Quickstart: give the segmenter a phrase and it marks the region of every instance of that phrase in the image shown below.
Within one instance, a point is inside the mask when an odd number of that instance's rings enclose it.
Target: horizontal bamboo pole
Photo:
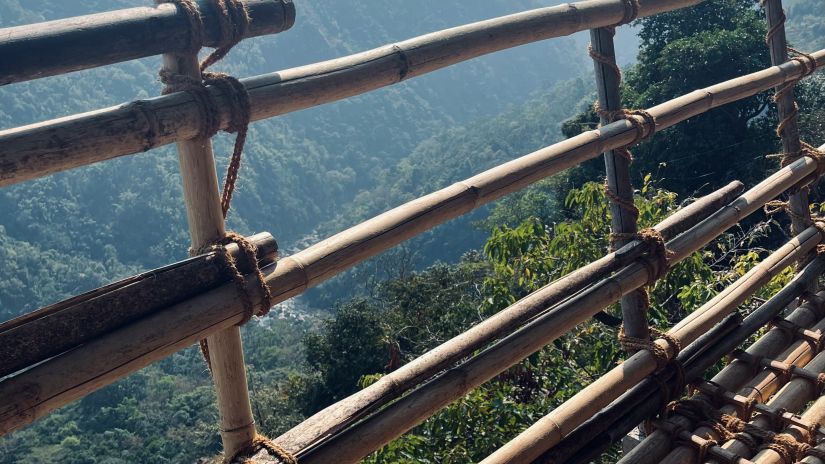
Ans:
[[[664,432],[656,430],[620,460],[619,464],[659,464],[664,457],[671,449],[671,438]],[[741,387],[741,383],[750,378],[751,369],[745,362],[735,361],[724,368],[722,372],[713,378],[713,381],[731,391],[737,391]],[[750,348],[748,352],[755,355],[766,356],[776,356],[781,351],[780,346],[784,348],[786,336],[785,331],[771,330],[768,334]],[[789,318],[795,323],[806,326],[814,321],[814,314],[806,312],[795,311]],[[676,426],[685,428],[694,426],[688,420],[677,415],[669,420]],[[809,306],[802,305],[802,311]],[[824,145],[819,149],[825,149]]]
[[[252,120],[259,120],[345,98],[384,86],[477,56],[522,43],[512,41],[514,35],[525,40],[543,29],[516,15],[458,28],[427,35],[391,46],[331,61],[242,80],[250,95]],[[181,92],[147,100],[141,105],[128,104],[11,129],[0,132],[0,186],[14,183],[140,151],[197,136],[201,126],[198,105],[190,94]],[[703,89],[649,109],[660,130],[721,105],[748,97],[799,77],[804,73],[804,66],[795,60]],[[598,148],[605,151],[620,147],[635,139],[635,128],[629,121],[622,120],[572,139],[580,143],[593,142],[599,133],[611,140]],[[226,128],[231,121],[230,106],[218,88],[210,87],[209,91],[220,110],[221,127]],[[593,0],[581,3],[574,9],[580,14],[621,5],[620,0]],[[567,5],[563,5],[549,12],[551,32],[562,18],[571,18]],[[650,0],[649,5],[672,3],[691,4],[699,0]],[[567,168],[596,155],[580,156],[572,151]],[[825,49],[812,54],[819,64],[825,64]],[[600,22],[611,17],[602,16]]]
[[[137,275],[49,306],[0,324],[0,378],[53,356],[161,309],[183,301],[232,281],[233,277],[220,256],[215,251]],[[266,265],[275,262],[278,248],[277,243],[269,233],[260,233],[248,238],[256,246],[259,265]],[[235,259],[239,270],[245,274],[251,272],[253,268],[236,244],[229,244],[226,249]]]
[[[232,285],[223,287],[174,306],[50,360],[22,374],[0,383],[0,435],[29,423],[53,410],[154,362],[189,346],[207,335],[236,324],[242,320],[244,311]],[[534,154],[510,162],[455,185],[403,205],[336,235],[264,269],[267,284],[273,293],[273,305],[284,301],[354,265],[426,230],[542,178],[534,171],[541,171],[543,158]],[[778,171],[713,216],[722,219],[702,228],[701,238],[706,243],[714,237],[717,225],[723,231],[785,190],[809,179],[817,164],[809,157],[804,157]],[[247,288],[257,296],[255,281],[247,278]],[[594,156],[603,151],[602,144],[593,143]],[[646,271],[643,277],[637,273],[641,285],[647,278]],[[507,179],[494,184],[490,179]]]
[[[809,402],[817,398],[815,383],[807,379],[796,377],[791,380],[774,396],[767,402],[768,406],[793,412],[798,412]],[[759,450],[752,450],[740,440],[734,439],[725,443],[723,447],[743,457],[751,457]],[[804,364],[804,369],[817,374],[825,372],[825,353],[819,353],[808,362]],[[773,430],[773,420],[762,414],[757,414],[750,423],[764,430]]]
[[[186,14],[171,4],[162,4],[157,6],[132,8],[34,24],[0,28],[0,85],[4,85],[161,54],[185,51],[189,44],[191,30]],[[245,38],[254,37],[282,32],[291,28],[295,20],[295,7],[291,0],[242,0],[249,12],[250,22]],[[204,24],[203,46],[215,47],[221,42],[221,34],[218,19],[213,2],[201,1],[198,5]]]
[[[624,247],[548,285],[541,290],[544,296],[541,304],[529,306],[516,305],[502,311],[383,377],[377,382],[349,397],[319,412],[279,437],[277,441],[282,446],[297,450],[304,449],[318,440],[332,435],[378,408],[399,397],[406,391],[423,381],[432,377],[524,323],[544,309],[552,306],[584,289],[588,285],[631,263],[648,250],[649,246],[641,241],[633,241]],[[741,182],[735,181],[681,209],[654,227],[668,240],[694,226],[734,199],[745,188]]]
[[[752,368],[748,363],[735,359],[711,380],[727,391],[737,391],[741,394],[751,395],[764,379],[760,373],[754,377]],[[772,358],[780,358],[787,363],[798,359],[798,355],[791,347],[798,341],[787,332],[778,328],[773,328],[745,351],[750,355]],[[625,464],[659,464],[673,447],[672,438],[665,432],[656,430],[618,462]],[[809,327],[817,321],[825,318],[825,309],[822,305],[822,300],[815,303],[807,302],[795,309],[786,319],[800,326]],[[712,359],[720,359],[735,349],[738,344],[731,343],[715,347],[705,354]],[[674,415],[667,419],[670,425],[684,429],[692,429],[696,424],[681,415]],[[818,268],[813,270],[808,265],[802,274],[815,274],[794,286],[800,291],[806,281],[814,281],[821,273]],[[769,395],[775,392],[776,384],[769,382],[761,387],[765,394]],[[769,319],[756,320],[754,326],[759,327],[767,323]],[[774,298],[779,298],[786,290],[780,291]],[[798,281],[802,275],[797,275],[793,281]],[[782,353],[790,353],[790,356],[781,357]],[[686,376],[693,376],[695,372],[688,372]],[[823,297],[823,291],[817,295]],[[789,295],[783,295],[786,300]]]
[[[737,393],[743,397],[761,402],[764,402],[783,386],[784,379],[777,375],[774,371],[763,369],[744,387]],[[797,340],[776,357],[780,361],[794,366],[803,367],[817,354],[808,342],[803,340]],[[696,450],[691,447],[683,446],[676,446],[669,454],[659,461],[660,463],[677,464],[675,463],[690,464],[696,460]],[[695,435],[704,436],[709,433],[712,435],[716,432],[709,428],[701,426],[694,431]],[[737,408],[731,405],[724,405],[720,408],[723,413],[737,415]],[[810,329],[814,331],[824,332],[825,328],[825,320],[821,320]]]
[[[825,420],[825,397],[819,397],[801,416],[801,420],[809,424],[822,424]],[[752,460],[757,464],[783,464],[783,460],[781,456],[773,450],[766,449],[758,452]],[[792,436],[798,441],[805,442],[808,438],[808,431],[796,425],[791,425],[782,431]],[[821,462],[819,459],[811,457],[816,461],[803,460],[799,462],[806,463],[813,462],[817,463]]]
[[[557,444],[590,417],[656,370],[657,361],[650,351],[644,350],[633,355],[620,365],[598,379],[484,460],[483,464],[504,463],[529,463]],[[668,334],[686,345],[710,329],[776,275],[801,257],[813,250],[824,239],[818,229],[810,227],[773,253],[763,261],[696,311],[697,316],[687,325],[672,328]],[[662,340],[656,340],[658,345],[672,354],[670,346]],[[675,256],[681,256],[675,244],[670,244]],[[689,236],[690,231],[673,241],[677,243],[682,237]]]
[[[301,454],[302,463],[322,463],[334,459],[340,463],[354,462],[405,432],[448,404],[544,346],[626,294],[647,283],[649,278],[647,267],[637,262],[552,309],[478,355],[385,408],[380,414],[369,418],[338,435],[320,447]],[[774,181],[773,175],[771,181],[765,181],[700,224],[669,242],[673,263],[683,259],[764,203],[767,198],[775,197],[783,183]],[[819,235],[815,228],[806,233],[800,249],[808,251],[819,242],[812,239],[812,235]],[[542,292],[538,291],[519,301],[516,305],[541,305]],[[705,321],[690,334],[709,330],[712,325]],[[788,252],[795,256],[798,252]]]
[[[642,421],[656,415],[663,407],[659,382],[648,378],[630,390],[584,423],[554,447],[538,458],[537,463],[567,462],[572,463],[592,462],[611,445],[619,440]],[[751,313],[731,331],[726,329],[724,322],[712,330],[724,330],[725,335],[723,339],[714,338],[712,344],[704,340],[704,335],[680,352],[677,358],[685,367],[685,382],[689,383],[702,376],[705,371],[741,344],[795,301],[825,270],[825,256],[813,260],[781,290]],[[774,356],[784,349],[791,340],[787,333],[778,328],[772,328],[748,351],[754,354]],[[806,327],[813,323],[816,314],[812,309],[813,302],[806,302],[787,316],[788,320]],[[653,374],[673,388],[678,388],[672,368]],[[732,383],[722,378],[730,375],[720,376],[716,379],[729,385],[731,390],[739,390],[746,378],[744,370]],[[706,348],[700,353],[695,355],[689,352],[697,344]],[[770,346],[771,350],[759,349],[759,345]],[[823,314],[823,308],[817,307],[819,315]],[[825,292],[820,292],[819,297],[825,297]],[[680,425],[683,429],[692,425]],[[729,318],[740,314],[735,312]],[[724,370],[731,370],[730,364]],[[650,462],[657,462],[657,457]]]

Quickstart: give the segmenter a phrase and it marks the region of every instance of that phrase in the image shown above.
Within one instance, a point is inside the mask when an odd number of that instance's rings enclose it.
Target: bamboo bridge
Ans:
[[[160,359],[205,339],[217,399],[226,461],[248,462],[355,463],[617,301],[621,303],[628,358],[486,458],[483,463],[589,462],[646,419],[654,428],[621,462],[825,463],[825,352],[825,294],[816,288],[824,269],[825,225],[810,216],[806,189],[825,172],[825,154],[799,140],[792,85],[825,64],[825,50],[788,57],[781,0],[765,0],[772,67],[683,95],[641,111],[623,111],[613,41],[613,30],[633,20],[699,4],[702,0],[589,0],[529,11],[444,30],[337,59],[238,80],[207,74],[196,58],[204,45],[224,54],[243,38],[289,31],[297,14],[291,0],[179,0],[157,5],[8,28],[0,32],[0,84],[5,85],[162,53],[165,72],[189,79],[189,87],[169,87],[163,96],[0,131],[0,187],[91,164],[177,143],[194,257],[112,284],[0,324],[0,434],[6,434]],[[245,239],[226,234],[223,223],[232,187],[221,199],[210,137],[220,129],[244,134],[248,123],[358,95],[493,52],[590,29],[603,126],[517,158],[402,205],[284,258],[277,258],[277,242],[266,232]],[[600,259],[553,282],[351,396],[315,414],[280,437],[258,436],[249,401],[239,325],[353,266],[429,229],[603,153],[616,249]],[[784,154],[782,166],[758,185],[729,184],[678,211],[652,229],[637,231],[626,147],[706,111],[775,89]],[[786,192],[793,237],[756,266],[665,333],[650,331],[642,290],[667,274],[668,269]],[[778,293],[745,316],[736,309],[784,269],[798,263],[797,275]],[[727,355],[730,362],[708,382],[704,373]],[[677,399],[668,417],[659,415],[664,405]]]

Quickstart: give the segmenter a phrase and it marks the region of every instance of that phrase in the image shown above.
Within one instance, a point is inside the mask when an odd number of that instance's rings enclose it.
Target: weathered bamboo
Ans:
[[[541,27],[524,27],[533,23],[504,18],[433,34],[362,54],[243,80],[251,97],[252,120],[259,120],[341,99],[399,81],[402,75],[406,78],[426,73],[457,62],[520,43],[512,37],[540,37]],[[150,148],[197,136],[200,126],[198,105],[188,93],[176,93],[147,100],[139,107],[129,104],[34,124],[0,132],[0,186],[10,184],[64,170],[146,150]],[[804,72],[802,64],[792,61],[697,91],[650,109],[659,130],[724,104],[750,96],[801,76]],[[615,134],[614,143],[600,147],[599,153],[625,145],[635,139],[630,133],[635,131],[628,120],[603,127],[601,132]],[[225,96],[212,86],[210,92],[220,110],[221,127],[226,128],[231,118]],[[622,4],[617,0],[593,0],[577,10],[580,14],[589,14],[599,5]],[[812,54],[820,65],[825,64],[825,49]],[[561,18],[576,18],[568,13],[553,13],[554,25]],[[673,2],[688,4],[699,0],[660,0],[657,5]],[[573,164],[590,158],[578,158]],[[569,6],[556,7],[568,11]]]
[[[50,360],[0,384],[0,435],[21,427],[57,408],[190,345],[206,335],[237,324],[243,319],[243,309],[232,286],[224,286],[158,313]],[[286,300],[354,265],[424,231],[542,178],[544,158],[538,153],[502,165],[451,187],[410,202],[336,235],[264,269],[266,280],[273,294],[273,304]],[[780,170],[699,225],[701,232],[681,234],[705,243],[788,188],[804,183],[816,171],[816,163],[808,156]],[[635,278],[641,286],[648,276],[637,272]],[[254,293],[257,283],[247,278],[247,287]],[[574,141],[561,142],[561,152]],[[595,154],[602,151],[596,143]],[[613,293],[621,293],[621,289],[613,289]]]
[[[588,285],[631,263],[649,249],[647,244],[635,240],[623,248],[600,259],[548,285],[541,290],[543,296],[540,304],[513,306],[500,312],[389,374],[370,386],[339,402],[324,409],[276,439],[281,445],[296,450],[304,449],[318,440],[332,435],[398,397],[421,382],[433,377],[458,361],[481,349],[499,337],[512,331],[542,311],[578,293]],[[689,205],[670,216],[655,227],[666,240],[672,238],[700,222],[731,201],[742,191],[743,185],[739,182],[733,182],[727,186]]]
[[[665,432],[656,431],[620,460],[620,464],[658,464],[671,449],[671,439]],[[724,368],[721,373],[713,378],[713,381],[732,391],[739,390],[743,382],[747,380],[751,371],[750,367],[739,361],[735,361]],[[757,350],[751,354],[765,356],[773,356],[778,354],[781,350],[777,348],[783,343],[784,332],[772,330],[767,335],[765,344],[759,343],[753,345],[748,351]],[[672,420],[676,426],[685,428],[695,425],[677,415]],[[791,317],[793,322],[806,326],[814,320],[802,321],[792,319],[798,313],[794,312]],[[824,144],[820,149],[825,149]]]
[[[784,122],[784,128],[780,134],[784,153],[792,156],[800,151],[801,147],[798,128],[797,113],[797,107],[794,99],[793,84],[789,82],[788,89],[777,94],[776,102],[779,120]],[[788,55],[785,28],[785,16],[782,5],[782,0],[765,0],[763,3],[770,32],[767,40],[772,64],[777,65],[788,61]],[[801,189],[791,194],[789,200],[789,207],[791,211],[792,230],[794,234],[811,224],[808,196],[806,189]],[[777,86],[776,90],[778,93],[783,86]]]
[[[191,32],[186,15],[172,4],[164,4],[153,7],[139,7],[46,22],[0,29],[0,85],[60,74],[149,56],[184,51],[189,44]],[[282,32],[292,27],[295,20],[295,7],[291,0],[242,0],[249,12],[251,20],[245,38]],[[217,46],[221,41],[221,33],[213,2],[203,1],[198,4],[204,23],[203,46]]]
[[[656,370],[657,360],[649,350],[643,350],[630,357],[621,365],[601,377],[484,460],[484,464],[503,463],[529,463],[554,446],[590,417]],[[783,246],[695,312],[696,316],[689,324],[671,329],[668,334],[686,346],[720,321],[772,278],[802,256],[814,249],[824,239],[816,227],[810,227]],[[683,257],[677,242],[670,245],[675,257]],[[672,354],[672,348],[663,340],[656,340],[658,345]],[[691,230],[673,241],[679,242],[682,237],[690,237]]]
[[[761,370],[748,384],[737,393],[746,398],[753,398],[761,402],[769,398],[782,387],[783,380],[775,372],[768,370]],[[793,343],[776,358],[783,362],[803,368],[817,353],[812,348],[809,342],[800,340]],[[686,446],[677,446],[659,462],[668,464],[681,463],[690,464],[696,459],[696,450]],[[730,405],[724,405],[720,410],[724,413],[736,415],[736,408]],[[821,332],[825,331],[825,320],[821,320],[810,329]],[[714,433],[710,428],[700,427],[694,432],[698,435],[703,436],[708,433]],[[743,456],[749,455],[746,452]]]
[[[610,241],[612,246],[621,247],[630,240],[621,238],[624,234],[631,234],[637,232],[637,213],[623,205],[632,205],[634,200],[634,191],[630,176],[630,160],[613,149],[604,153],[606,177],[606,186],[620,201],[610,201],[611,223],[611,232],[620,238]],[[615,59],[615,52],[613,39],[615,28],[600,28],[590,30],[591,43],[597,86],[599,107],[608,112],[614,112],[622,109],[620,90],[621,75]],[[623,330],[627,336],[646,340],[649,336],[647,314],[644,297],[637,292],[632,292],[622,297],[620,304],[622,312]],[[602,126],[611,122],[603,113],[600,117]],[[612,60],[612,66],[604,62],[596,57]]]
[[[215,288],[233,279],[224,262],[224,258],[215,251],[119,281],[0,324],[0,378],[53,356],[154,312]],[[250,242],[256,246],[259,265],[266,265],[274,262],[277,254],[277,242],[268,232],[249,237]],[[236,261],[239,271],[247,275],[253,268],[243,252],[239,252],[237,245],[231,244],[226,248]]]
[[[800,411],[807,403],[816,398],[816,387],[810,380],[798,377],[791,380],[775,395],[767,402],[769,406],[779,409],[784,409],[790,412]],[[757,450],[752,450],[739,439],[730,440],[724,444],[725,448],[743,457],[752,457]],[[825,353],[819,353],[804,365],[805,369],[814,373],[825,373]],[[772,419],[759,413],[750,423],[760,428],[769,430],[773,428]],[[825,327],[825,323],[819,328]],[[747,432],[742,432],[747,435]]]
[[[825,419],[825,397],[820,397],[801,415],[801,419],[807,423],[812,424],[821,424]],[[773,450],[767,449],[759,451],[752,460],[757,464],[783,464],[783,458]],[[793,436],[797,441],[806,442],[809,432],[796,425],[791,425],[782,432]],[[816,457],[814,461],[803,460],[802,463],[814,462],[819,463],[820,461]]]
[[[648,378],[588,420],[554,447],[537,459],[537,463],[554,463],[563,462],[576,463],[592,461],[644,419],[652,417],[662,409],[662,396],[658,382]],[[683,350],[677,357],[685,367],[685,382],[690,383],[757,331],[795,301],[825,270],[825,258],[820,257],[810,263],[781,290],[746,317],[732,332],[726,331],[723,339],[713,338],[712,346],[701,337]],[[750,354],[773,357],[788,346],[791,341],[788,333],[778,328],[772,328],[747,350]],[[825,312],[822,307],[814,307],[812,302],[806,302],[785,318],[807,328],[820,316],[825,317]],[[713,381],[718,384],[722,381],[732,391],[739,390],[747,378],[748,369],[744,369],[734,378],[729,373],[739,361],[725,367],[724,374],[718,374]],[[671,368],[655,374],[661,381],[668,382],[670,388],[678,388]],[[707,348],[696,356],[689,352],[697,344]],[[692,427],[692,423],[678,424],[682,428]],[[666,451],[648,462],[657,462]],[[724,329],[724,322],[712,330]],[[638,446],[649,446],[647,439]],[[820,292],[819,297],[825,297],[825,292]],[[729,318],[739,314],[734,312]]]
[[[249,398],[240,329],[236,324],[210,334],[205,338],[208,349],[207,359],[215,386],[223,447],[226,456],[235,456],[239,451],[249,447],[257,434]],[[211,139],[207,137],[198,137],[194,139],[178,142],[177,146],[192,249],[197,250],[220,241],[225,236],[224,219]],[[199,82],[202,78],[197,53],[167,54],[163,56],[164,69],[172,73],[188,76]]]
[[[340,463],[354,462],[413,427],[440,409],[552,341],[598,311],[616,301],[623,295],[644,285],[650,277],[644,265],[636,263],[539,316],[516,332],[469,360],[385,408],[380,415],[369,418],[338,435],[322,446],[301,455],[302,463],[322,463],[334,459]],[[669,243],[673,262],[677,262],[708,242],[760,203],[746,200],[735,202]],[[749,274],[747,284],[734,285],[727,293],[739,297],[765,283],[765,278],[782,269],[774,261],[784,263],[801,252],[809,252],[819,241],[819,233],[814,227],[780,250]],[[691,341],[722,318],[719,310],[709,313],[685,334],[678,334],[682,340]],[[646,366],[647,361],[655,362],[649,352],[639,353],[641,362],[634,356],[628,363]],[[540,291],[521,300],[517,305],[532,305],[541,295]],[[617,395],[622,389],[610,390]]]

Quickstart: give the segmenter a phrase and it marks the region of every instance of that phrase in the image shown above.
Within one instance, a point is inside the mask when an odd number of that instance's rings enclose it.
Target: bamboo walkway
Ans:
[[[174,0],[156,5],[0,30],[0,86],[162,53],[165,95],[81,114],[0,131],[0,185],[5,186],[173,143],[178,147],[194,257],[90,292],[0,324],[0,435],[14,431],[153,362],[200,341],[215,381],[225,455],[233,462],[355,463],[614,303],[621,302],[627,359],[487,457],[483,463],[589,463],[643,422],[647,436],[622,456],[621,463],[825,463],[825,324],[825,293],[817,290],[825,268],[825,224],[810,216],[806,190],[825,173],[825,153],[799,140],[793,85],[825,64],[825,50],[788,58],[781,0],[764,0],[773,67],[704,88],[643,110],[623,111],[613,41],[615,29],[633,20],[699,4],[702,0],[591,0],[538,9],[440,31],[342,58],[239,80],[205,70],[244,38],[289,31],[296,18],[291,0]],[[223,229],[248,123],[358,95],[492,52],[589,29],[603,126],[513,160],[401,205],[285,258],[277,258],[277,244],[268,232],[244,239]],[[551,283],[356,393],[323,410],[273,440],[258,435],[249,402],[239,325],[405,240],[603,153],[606,167],[606,194],[611,201],[613,249],[606,256]],[[690,204],[651,229],[637,231],[628,148],[660,131],[717,107],[774,89],[784,153],[781,168],[750,189],[736,181]],[[650,332],[644,288],[667,275],[670,268],[787,192],[793,237],[756,266],[665,333]],[[238,133],[236,158],[220,193],[210,139],[219,129]],[[796,265],[799,272],[778,293],[744,316],[738,308],[784,269]],[[703,375],[727,355],[729,363],[708,382]],[[197,63],[197,53],[203,45],[217,49],[204,63]]]

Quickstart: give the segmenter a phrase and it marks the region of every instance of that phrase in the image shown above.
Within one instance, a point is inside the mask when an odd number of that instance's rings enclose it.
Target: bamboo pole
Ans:
[[[249,398],[242,344],[239,326],[234,325],[210,334],[205,338],[208,349],[208,360],[215,387],[223,448],[226,456],[234,456],[241,450],[249,447],[256,435],[256,431]],[[192,249],[197,250],[215,243],[225,236],[224,221],[211,138],[198,137],[177,143]],[[201,81],[201,72],[196,52],[184,54],[167,54],[163,56],[164,69],[176,74],[185,75]]]
[[[812,424],[821,424],[825,419],[825,397],[820,397],[801,415],[801,419],[807,423]],[[756,454],[752,460],[757,464],[783,464],[783,460],[779,454],[772,450],[766,449]],[[807,431],[796,425],[791,425],[782,432],[793,436],[797,441],[804,442],[807,440]],[[821,463],[819,459],[811,457],[814,461],[807,460],[807,458],[801,461],[803,463]]]
[[[501,336],[511,332],[544,310],[578,293],[588,285],[631,263],[649,250],[649,246],[639,241],[633,241],[623,248],[563,277],[543,288],[541,303],[532,305],[515,305],[501,311],[463,333],[442,344],[382,378],[368,387],[322,410],[279,437],[276,442],[296,450],[303,449],[323,438],[331,436],[380,407],[399,397],[409,389],[449,368],[458,361],[473,354]],[[739,182],[733,182],[727,186],[683,208],[655,226],[666,239],[672,238],[700,222],[731,201],[742,191],[743,185]]]
[[[576,463],[593,461],[611,445],[619,440],[632,428],[645,419],[655,416],[663,408],[660,382],[648,378],[588,420],[554,447],[538,458],[536,463],[554,463],[563,462]],[[790,305],[825,271],[825,258],[817,258],[810,263],[781,290],[749,315],[731,331],[726,330],[725,322],[714,327],[713,331],[723,330],[723,338],[714,337],[712,342],[705,341],[703,336],[681,351],[677,358],[685,367],[685,384],[694,381],[723,357],[741,344]],[[775,357],[791,343],[792,339],[787,332],[777,328],[772,328],[746,351],[753,355]],[[721,374],[716,375],[713,382],[730,391],[738,391],[744,384],[752,369],[739,361],[726,365]],[[630,452],[640,454],[652,462],[658,462],[669,449],[671,438],[662,432],[656,431]],[[808,301],[791,312],[786,319],[796,324],[807,327],[825,316],[823,308]],[[664,434],[663,450],[656,457],[637,449],[641,446],[650,447],[650,441],[659,439],[658,434]],[[662,381],[667,382],[671,389],[680,387],[672,369],[666,369],[655,374]],[[680,417],[677,424],[673,418],[667,420],[684,430],[695,425]],[[689,353],[697,343],[706,349],[698,354]],[[735,376],[730,375],[732,370],[738,370]],[[817,295],[825,298],[825,291]],[[729,318],[739,315],[735,312]]]
[[[483,464],[530,462],[558,443],[586,420],[656,370],[657,366],[656,358],[646,349],[630,357],[622,364],[601,377],[484,460]],[[772,278],[802,256],[814,249],[823,239],[818,229],[812,226],[779,249],[696,311],[697,316],[687,325],[672,328],[668,334],[686,345],[711,328]],[[671,347],[662,340],[656,340],[658,345],[672,354]],[[676,256],[682,257],[677,244],[668,244]],[[680,238],[691,235],[689,231],[672,242],[678,242]]]
[[[753,398],[762,403],[782,387],[783,380],[772,371],[768,370],[761,370],[748,384],[737,393],[746,398]],[[800,367],[804,367],[816,355],[809,342],[800,340],[793,343],[776,358],[783,362]],[[659,462],[670,464],[680,463],[689,464],[695,461],[696,455],[696,450],[690,447],[682,446],[677,446]],[[693,432],[701,437],[708,433],[715,434],[709,427],[699,427]],[[724,414],[736,414],[736,408],[730,405],[725,405],[720,409]],[[821,332],[825,331],[825,320],[821,320],[810,329]],[[745,452],[744,456],[749,454]]]
[[[252,120],[259,120],[357,95],[411,77],[423,74],[463,60],[541,38],[542,15],[530,22],[516,14],[517,21],[508,17],[432,34],[361,54],[242,80],[250,95]],[[141,151],[196,136],[200,126],[198,105],[188,93],[176,93],[147,100],[139,106],[128,104],[33,124],[0,132],[0,186],[7,185],[65,170]],[[804,73],[802,64],[792,61],[700,90],[652,108],[667,114],[657,115],[657,131],[718,106],[750,96],[799,77]],[[601,132],[619,131],[622,143],[601,147],[599,153],[625,145],[635,138],[629,135],[633,128],[627,120],[602,127]],[[210,93],[220,109],[221,128],[226,128],[231,120],[225,96],[216,88],[210,86]],[[620,4],[620,0],[593,0],[577,10],[579,14],[588,14],[601,10],[595,6]],[[551,25],[577,16],[568,12],[569,4],[549,16]],[[812,54],[821,67],[825,63],[825,49]],[[613,14],[598,18],[597,25],[606,19],[614,20]],[[699,0],[668,0],[688,4]],[[148,123],[147,119],[154,119],[158,125]]]
[[[659,464],[661,460],[671,449],[670,445],[671,439],[665,432],[655,431],[618,462],[622,464]],[[727,383],[733,379],[740,379],[744,382],[743,376],[750,371],[750,367],[739,361],[734,361],[725,368],[720,374],[713,378],[713,381],[732,391],[741,388],[735,382]],[[774,351],[766,349],[762,351],[762,345],[758,344],[753,347],[758,350],[751,354],[765,356],[773,356],[779,353],[778,349]],[[675,425],[682,427],[689,427],[693,425],[685,419],[678,416],[672,419]],[[783,333],[773,330],[767,335],[771,335],[770,340],[779,340]],[[807,323],[791,320],[802,325],[807,325]],[[766,346],[777,346],[767,342]],[[824,145],[819,149],[825,149]]]
[[[618,462],[624,464],[658,464],[672,450],[672,438],[665,432],[656,430]],[[758,380],[753,377],[753,368],[743,361],[735,360],[723,367],[721,372],[712,378],[713,382],[728,391],[736,391],[747,394],[758,385]],[[788,349],[796,340],[790,334],[778,328],[772,328],[746,351],[749,355],[775,358]],[[801,326],[808,327],[825,316],[825,308],[818,304],[814,305],[809,301],[794,310],[786,319]],[[804,272],[794,277],[796,291],[800,293],[806,288],[808,283],[821,275],[821,264],[816,264],[816,268],[810,268],[811,264],[822,262],[822,257],[807,266]],[[733,342],[738,338],[734,336],[732,342],[717,349],[709,350],[708,354],[710,359],[719,360],[735,348],[738,344]],[[674,415],[666,420],[673,426],[685,429],[693,428],[696,424],[681,415]],[[783,303],[792,303],[793,295],[786,295],[784,289],[771,300],[779,299]],[[745,331],[749,332],[768,323],[764,319],[756,321]],[[807,279],[799,279],[803,274],[807,274]],[[824,293],[820,292],[818,296],[822,297]],[[688,373],[688,378],[694,373]],[[711,399],[699,393],[707,399]]]
[[[242,322],[244,310],[233,286],[225,286],[155,314],[37,366],[24,373],[0,383],[0,435],[25,425],[55,409],[188,346],[207,335]],[[489,170],[464,182],[413,201],[340,233],[262,270],[273,295],[272,305],[284,301],[354,265],[430,228],[542,178],[540,174],[544,159],[534,154]],[[690,236],[690,240],[705,243],[788,188],[808,181],[816,169],[816,163],[808,156],[780,170],[696,227],[702,231],[697,233],[686,232],[679,237]],[[247,288],[255,295],[256,282],[248,277]],[[640,283],[648,279],[645,272],[635,277]],[[569,141],[560,143],[562,152],[570,145]],[[611,292],[618,293],[625,290],[621,287]],[[601,151],[597,146],[592,148],[597,153]]]
[[[0,85],[4,85],[166,53],[183,52],[189,43],[191,32],[186,14],[170,3],[156,6],[125,9],[34,24],[4,28],[0,30]],[[292,27],[295,19],[295,7],[291,0],[242,0],[249,12],[250,24],[244,39],[282,32]],[[221,35],[214,3],[202,0],[198,5],[204,24],[203,46],[219,46]]]
[[[302,463],[323,463],[334,459],[339,463],[355,462],[405,432],[448,404],[544,346],[625,294],[645,284],[649,277],[644,265],[635,263],[538,317],[522,328],[476,356],[385,408],[380,415],[371,417],[343,432],[323,445],[300,455]],[[741,301],[784,267],[802,252],[809,252],[820,240],[819,233],[815,228],[811,228],[767,259],[722,295],[732,295],[722,303]],[[724,215],[723,211],[705,221],[668,243],[676,263],[705,244],[728,226],[718,222]],[[719,309],[712,305],[705,307],[706,317],[692,326],[687,332],[677,334],[681,340],[690,342],[723,318],[724,305]],[[612,400],[622,391],[621,386],[612,385],[614,389],[604,392],[604,397],[587,396],[592,408],[586,408],[571,429],[580,424],[595,405],[600,404],[603,399]],[[623,367],[634,365],[648,367],[650,362],[657,364],[649,352],[645,351],[633,356]],[[539,291],[523,299],[518,304],[532,304]],[[502,462],[508,462],[514,456],[506,456]],[[643,377],[649,373],[639,371]]]
[[[592,52],[597,86],[599,106],[607,112],[612,112],[622,109],[620,90],[621,75],[616,62],[613,38],[616,28],[610,27],[590,30]],[[634,198],[634,191],[630,175],[630,160],[613,150],[604,152],[606,179],[606,187],[624,203],[633,204]],[[637,292],[632,292],[622,297],[620,303],[621,307],[624,333],[630,337],[645,339],[649,337],[647,314],[644,297]],[[637,214],[618,202],[610,201],[611,221],[611,232],[615,234],[631,234],[637,232]],[[611,246],[621,247],[630,240],[620,238],[615,241],[611,240]],[[602,125],[610,124],[610,120],[603,113],[600,117]],[[613,66],[596,59],[599,55],[613,62]]]
[[[784,409],[790,412],[798,412],[809,402],[817,398],[816,386],[810,380],[797,377],[791,380],[774,396],[766,403],[770,406],[779,409]],[[739,439],[733,439],[724,444],[725,448],[743,457],[753,456],[758,450],[752,450]],[[825,353],[819,353],[803,366],[806,370],[816,373],[825,373]],[[773,426],[773,421],[765,415],[759,413],[750,423],[762,429],[771,430]],[[824,323],[820,328],[825,327]]]
[[[767,41],[772,64],[776,65],[788,62],[788,55],[785,28],[785,16],[782,5],[782,0],[764,0],[764,5],[769,30],[774,31],[769,34]],[[779,93],[776,102],[779,120],[785,122],[781,135],[783,150],[785,155],[799,153],[801,149],[798,127],[796,104],[794,98],[793,83],[789,83],[789,90]],[[792,194],[789,199],[789,206],[791,211],[792,233],[806,228],[811,222],[808,195],[804,188]],[[778,86],[774,89],[778,92],[782,86]]]
[[[49,306],[4,323],[0,324],[0,378],[65,351],[161,309],[183,301],[232,281],[233,276],[227,268],[223,257],[214,251],[187,260],[137,275]],[[268,232],[249,237],[250,242],[257,247],[257,255],[260,265],[266,265],[275,261],[277,249],[276,241]],[[248,263],[245,253],[241,252],[235,244],[229,244],[226,251],[234,257],[240,272],[247,274],[252,271],[254,263]]]

